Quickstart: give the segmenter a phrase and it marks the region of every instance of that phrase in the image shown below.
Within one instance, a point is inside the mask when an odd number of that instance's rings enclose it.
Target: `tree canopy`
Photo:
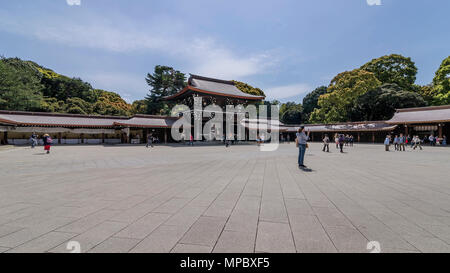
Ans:
[[[27,62],[23,62],[17,58],[11,59],[4,59],[0,59],[0,108],[7,110],[32,111],[39,111],[41,103],[43,99],[42,91],[44,87],[41,83],[42,74],[31,64]]]
[[[316,109],[311,113],[310,122],[328,123],[349,121],[349,113],[355,102],[358,97],[377,87],[382,83],[375,77],[374,73],[359,69],[354,70],[341,73],[336,76],[331,82],[327,90],[327,93],[320,96],[318,102],[318,106],[321,108]]]
[[[260,89],[252,86],[246,83],[238,81],[232,81],[234,82],[236,87],[241,91],[248,94],[259,96],[265,96],[265,93]]]
[[[301,104],[297,104],[294,102],[289,102],[282,104],[280,108],[280,119],[283,123],[288,124],[299,124],[303,123],[305,119],[304,120],[303,108]]]
[[[416,79],[416,75],[418,70],[411,58],[396,54],[391,54],[374,59],[367,63],[363,65],[360,69],[368,71],[374,73],[375,77],[382,83],[395,83],[404,89],[410,91],[414,90],[414,84]]]
[[[418,93],[404,90],[396,84],[383,84],[375,89],[371,90],[357,98],[349,116],[352,121],[362,121],[385,120],[392,118],[396,110],[397,109],[402,108],[419,107],[426,106],[426,102]]]
[[[327,87],[325,86],[320,86],[304,97],[303,102],[303,114],[306,122],[308,120],[310,115],[314,110],[314,109],[318,108],[318,100],[320,96],[327,93]]]
[[[186,85],[186,79],[185,74],[173,69],[172,67],[156,65],[152,74],[148,73],[146,79],[147,83],[150,87],[150,92],[145,99],[147,103],[147,109],[146,107],[147,114],[168,114],[170,110],[167,102],[163,100],[164,97],[172,95],[183,89]]]
[[[443,60],[439,68],[436,72],[433,81],[433,99],[432,101],[434,105],[443,105],[450,104],[450,56]]]
[[[43,67],[31,61],[24,61],[18,58],[2,58],[0,61],[0,108],[7,110],[40,111],[47,112],[54,112],[82,114],[119,115],[130,115],[131,105],[127,104],[117,93],[92,88],[90,84],[78,78],[70,78],[66,76],[58,74],[50,69]]]

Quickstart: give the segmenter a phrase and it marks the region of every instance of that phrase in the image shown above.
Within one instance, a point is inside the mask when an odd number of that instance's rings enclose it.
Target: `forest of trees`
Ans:
[[[396,54],[392,54],[372,60],[356,69],[340,73],[333,78],[328,86],[320,86],[305,96],[302,102],[293,102],[281,103],[277,101],[268,101],[260,102],[269,106],[275,104],[280,105],[280,120],[286,124],[343,122],[347,121],[380,120],[390,119],[397,108],[418,107],[432,105],[450,105],[450,56],[443,60],[430,84],[422,86],[415,84],[418,69],[412,59]],[[168,115],[173,105],[162,98],[174,94],[186,86],[186,75],[172,67],[156,65],[152,73],[148,73],[145,79],[149,87],[149,92],[146,97],[129,104],[116,93],[93,88],[90,84],[78,78],[70,78],[30,61],[26,61],[16,58],[2,58],[0,60],[0,110],[11,110],[51,112],[104,115],[130,115],[138,113],[143,114]],[[237,88],[246,93],[256,95],[264,95],[264,91],[243,82],[234,81]]]
[[[415,83],[418,69],[412,59],[396,54],[392,54],[375,59],[354,70],[341,73],[333,78],[328,87],[321,87],[306,96],[303,103],[305,122],[314,123],[329,123],[350,121],[377,120],[383,120],[390,119],[394,114],[396,109],[403,108],[442,105],[450,104],[450,56],[444,60],[435,74],[433,81],[429,85],[421,86]]]
[[[0,109],[5,110],[48,112],[83,114],[114,115],[129,115],[133,112],[133,107],[122,99],[121,96],[113,92],[93,88],[89,83],[85,82],[78,78],[70,78],[43,67],[31,61],[24,61],[17,58],[0,58]]]

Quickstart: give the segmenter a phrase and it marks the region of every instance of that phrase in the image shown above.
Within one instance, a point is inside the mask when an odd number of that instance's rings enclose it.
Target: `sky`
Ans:
[[[149,90],[144,77],[158,65],[170,66],[182,72],[224,79],[243,81],[264,90],[269,100],[292,101],[299,103],[307,93],[322,85],[328,85],[333,77],[341,72],[355,69],[374,58],[395,53],[412,58],[419,70],[417,77],[417,84],[427,84],[431,82],[442,60],[450,55],[450,20],[448,16],[450,1],[446,0],[207,0],[20,0],[12,1],[0,0],[0,55],[32,60],[59,73],[72,77],[79,77],[89,82],[96,88],[117,92],[128,102],[144,98]]]

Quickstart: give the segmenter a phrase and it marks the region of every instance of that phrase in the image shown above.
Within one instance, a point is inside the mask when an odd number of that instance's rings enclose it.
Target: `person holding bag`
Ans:
[[[306,135],[304,126],[301,126],[299,129],[297,134],[296,135],[296,145],[299,149],[298,162],[299,168],[306,168],[306,166],[304,164],[304,157],[306,152],[307,144],[308,139],[309,141],[309,136],[310,132],[308,131]]]

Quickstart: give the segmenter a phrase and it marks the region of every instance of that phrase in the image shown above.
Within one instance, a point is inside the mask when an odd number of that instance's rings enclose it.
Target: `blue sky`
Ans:
[[[185,73],[191,73],[226,79],[240,80],[263,89],[270,99],[300,102],[306,93],[321,85],[328,85],[331,79],[338,73],[356,68],[374,58],[387,54],[396,53],[411,57],[419,69],[417,84],[427,84],[431,81],[442,60],[450,55],[450,20],[448,16],[450,1],[446,0],[200,0],[131,0],[18,0],[14,1],[2,1],[0,8],[0,54],[9,57],[18,57],[31,60],[65,75],[83,78],[95,87],[117,92],[130,102],[144,97],[149,91],[144,78],[158,64],[171,66]]]

